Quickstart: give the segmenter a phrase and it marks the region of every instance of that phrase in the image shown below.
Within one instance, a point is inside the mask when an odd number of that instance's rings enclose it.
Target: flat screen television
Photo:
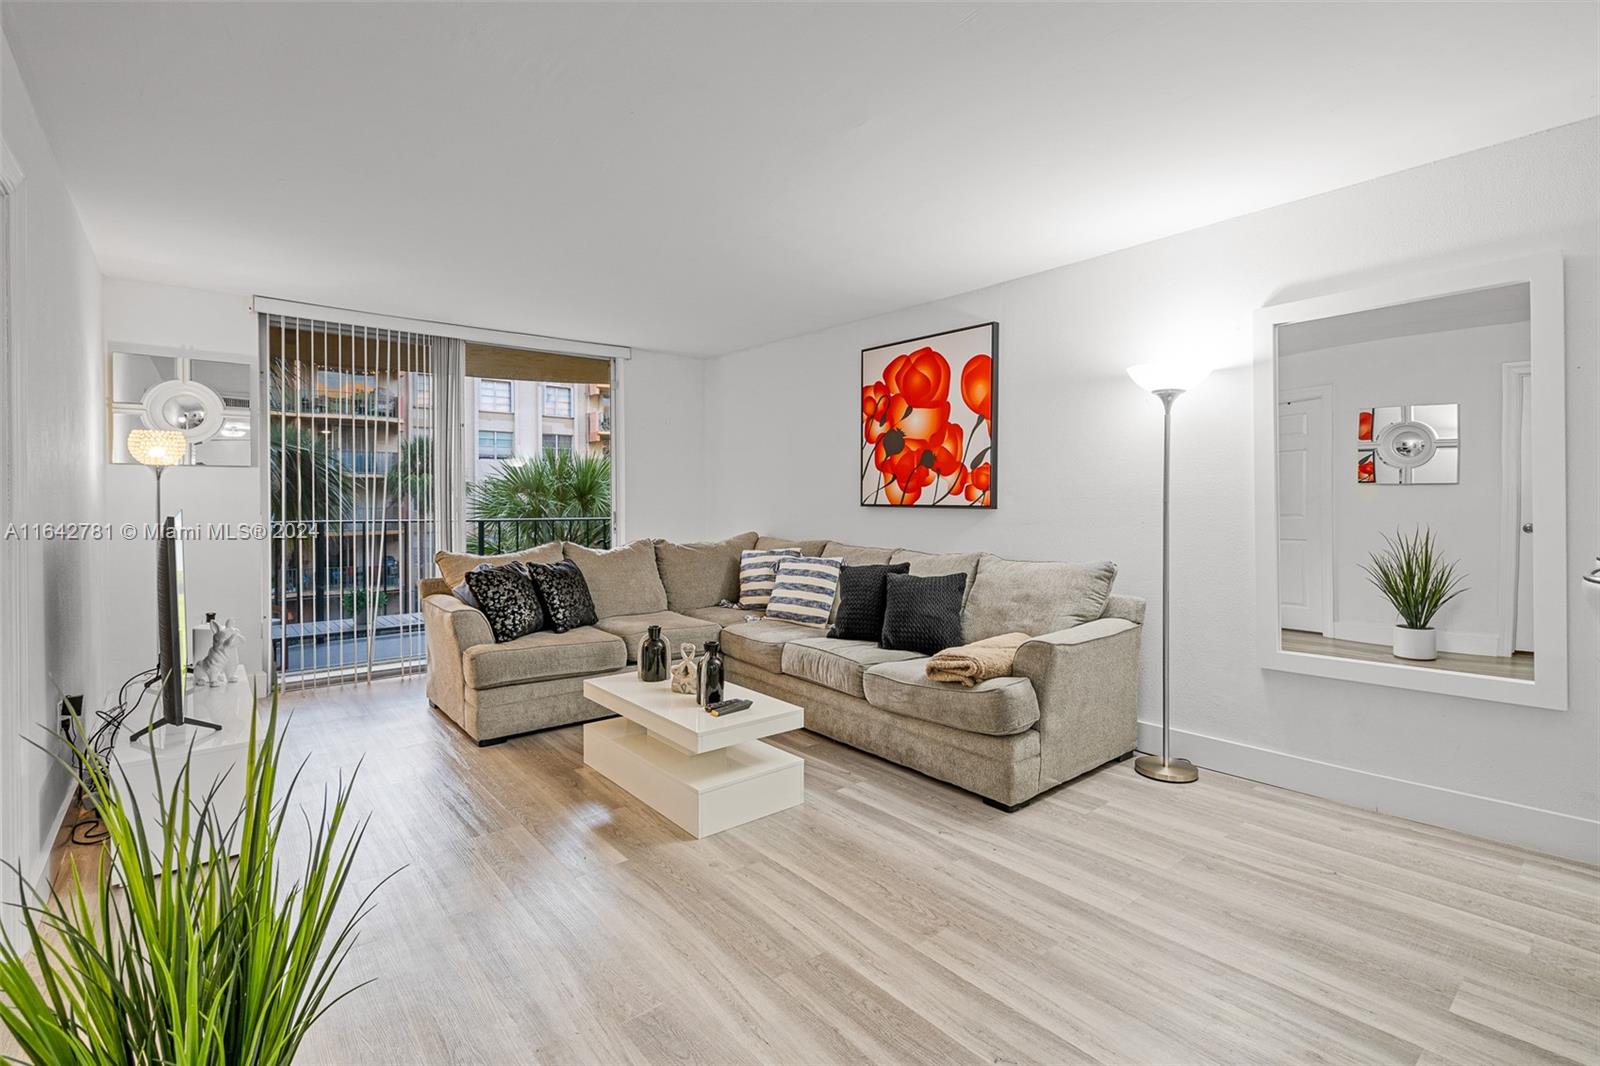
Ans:
[[[158,558],[157,581],[158,670],[161,678],[161,722],[170,725],[182,725],[185,720],[185,700],[187,667],[186,614],[182,541],[182,511],[163,520]]]
[[[161,680],[159,711],[152,723],[134,733],[130,739],[135,741],[151,730],[165,725],[180,726],[185,724],[220,729],[216,724],[191,718],[187,714],[187,684],[189,669],[187,650],[187,622],[183,554],[182,511],[162,520],[158,550],[157,587],[158,676]]]

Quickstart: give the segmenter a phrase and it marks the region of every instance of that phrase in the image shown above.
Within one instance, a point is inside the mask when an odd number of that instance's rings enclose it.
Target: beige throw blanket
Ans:
[[[926,676],[933,680],[944,682],[958,682],[967,687],[972,687],[981,681],[1010,675],[1017,650],[1031,638],[1026,633],[1014,632],[993,637],[973,643],[942,651],[931,657],[926,667]]]

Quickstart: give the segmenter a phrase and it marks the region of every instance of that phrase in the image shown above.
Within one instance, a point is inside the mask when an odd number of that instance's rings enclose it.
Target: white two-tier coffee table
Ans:
[[[693,696],[672,692],[668,682],[645,683],[632,673],[586,679],[584,697],[621,716],[584,725],[584,763],[699,839],[803,803],[805,767],[801,758],[762,742],[761,738],[803,727],[803,708],[732,684],[726,686],[726,697],[752,699],[752,707],[727,716],[713,717],[700,708]]]

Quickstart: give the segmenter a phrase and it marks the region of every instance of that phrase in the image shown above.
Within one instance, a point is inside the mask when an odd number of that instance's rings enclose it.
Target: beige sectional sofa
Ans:
[[[1134,749],[1143,600],[1110,594],[1111,566],[1011,561],[984,553],[934,554],[816,540],[794,541],[748,533],[721,541],[691,544],[639,541],[604,553],[574,545],[549,544],[489,561],[573,559],[583,572],[595,601],[598,624],[561,634],[538,632],[497,646],[485,618],[450,592],[482,557],[440,555],[441,576],[421,583],[429,660],[429,701],[482,745],[525,732],[605,717],[606,711],[582,698],[583,678],[622,670],[632,662],[645,627],[660,624],[675,653],[682,642],[721,641],[730,680],[804,706],[807,729],[944,780],[1008,809]],[[823,630],[762,617],[760,612],[718,605],[738,598],[738,554],[744,549],[786,546],[843,559],[848,564],[907,562],[916,576],[961,572],[968,576],[962,620],[967,641],[1018,630],[1034,636],[1017,653],[1013,675],[966,687],[927,679],[924,656],[826,636]]]

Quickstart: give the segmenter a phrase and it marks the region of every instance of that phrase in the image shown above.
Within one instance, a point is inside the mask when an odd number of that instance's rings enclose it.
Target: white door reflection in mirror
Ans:
[[[1327,427],[1329,394],[1326,388],[1308,388],[1286,396],[1279,403],[1279,585],[1283,628],[1330,636],[1328,582],[1326,577],[1329,561],[1329,464]]]
[[[1527,373],[1516,374],[1517,394],[1514,402],[1519,414],[1518,438],[1519,450],[1518,459],[1517,514],[1513,521],[1518,547],[1517,558],[1518,574],[1522,576],[1515,584],[1514,651],[1532,653],[1534,649],[1533,583],[1531,579],[1533,568],[1533,508],[1531,378]]]

